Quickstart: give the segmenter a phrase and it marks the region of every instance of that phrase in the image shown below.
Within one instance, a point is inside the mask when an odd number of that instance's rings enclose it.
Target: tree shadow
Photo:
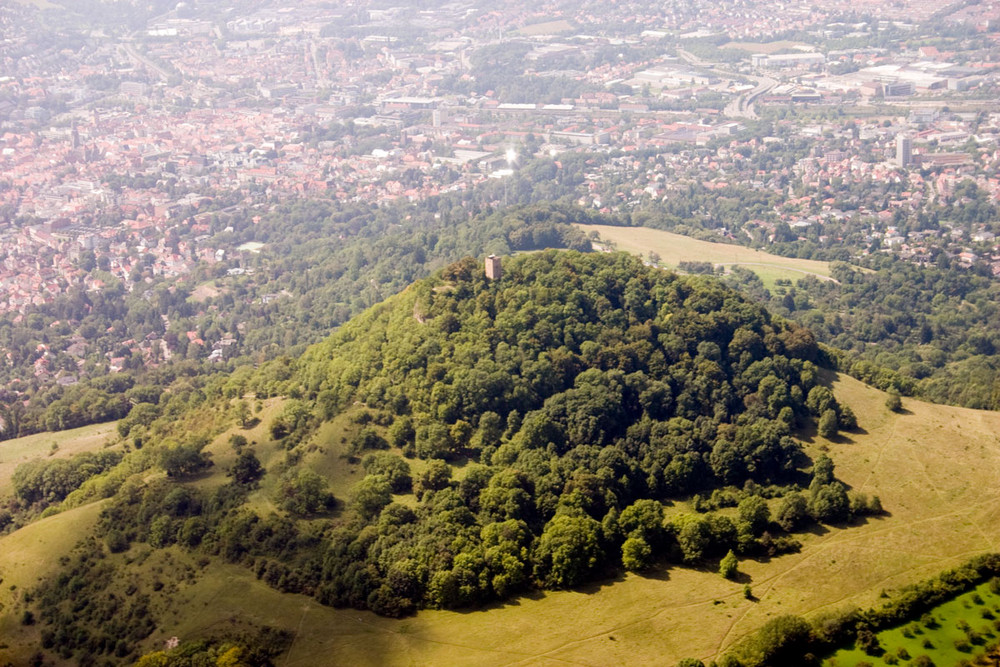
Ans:
[[[541,601],[552,591],[544,589],[527,589],[516,595],[503,600],[494,601],[478,606],[450,609],[454,613],[469,615],[483,613],[503,608],[520,606],[523,601]],[[620,570],[608,576],[563,590],[588,595],[593,595],[608,587],[612,586],[625,580],[626,571]],[[642,572],[638,575],[647,578],[667,580],[670,576],[666,571],[666,566],[657,565],[647,571]]]
[[[258,417],[252,417],[245,422],[241,428],[244,430],[251,430],[257,426],[261,423],[261,419]]]
[[[515,607],[520,606],[523,600],[535,601],[539,601],[545,598],[547,591],[540,589],[530,589],[503,600],[494,601],[476,606],[453,608],[447,610],[451,612],[464,615],[471,615],[485,613],[495,610],[507,607]]]
[[[608,576],[581,584],[568,589],[568,590],[589,595],[596,593],[605,588],[624,581],[626,577],[626,571],[619,570]]]
[[[831,531],[825,526],[817,522],[813,522],[805,526],[795,532],[806,533],[816,536],[822,536],[827,534]]]
[[[803,454],[801,462],[796,462],[796,469],[788,475],[788,481],[802,489],[807,489],[812,481],[812,475],[806,472],[803,468],[808,468],[813,465],[813,461]]]
[[[733,576],[728,579],[738,584],[745,585],[752,583],[752,578],[747,574],[738,570]]]
[[[650,579],[660,581],[670,581],[670,567],[664,564],[657,564],[636,574],[645,579]]]
[[[883,509],[880,513],[874,514],[860,514],[853,517],[849,521],[837,525],[843,527],[858,527],[868,525],[871,521],[882,520],[891,517],[891,513]]]
[[[798,440],[807,444],[814,444],[817,436],[817,429],[815,425],[812,424],[796,428],[792,431],[792,435]]]

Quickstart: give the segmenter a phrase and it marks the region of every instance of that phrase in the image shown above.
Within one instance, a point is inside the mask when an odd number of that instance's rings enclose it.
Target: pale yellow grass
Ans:
[[[565,20],[555,20],[526,26],[518,30],[521,34],[529,36],[552,35],[574,31],[573,24]]]
[[[59,432],[46,432],[11,440],[0,442],[0,497],[12,493],[11,476],[19,465],[35,459],[68,458],[83,452],[100,450],[115,433],[116,422],[107,422]],[[53,452],[52,447],[54,442],[59,447]]]
[[[681,261],[709,262],[716,265],[722,265],[728,269],[734,266],[742,266],[759,275],[767,287],[773,288],[775,279],[786,278],[794,281],[811,274],[822,279],[830,279],[830,268],[828,262],[778,256],[743,246],[705,241],[674,233],[642,227],[625,227],[601,225],[576,225],[587,234],[596,230],[601,239],[612,241],[619,250],[635,254],[648,260],[650,251],[660,255],[660,265],[669,268],[677,268]]]
[[[199,284],[195,289],[193,289],[189,297],[189,300],[195,303],[204,303],[207,299],[216,297],[223,291],[210,282]]]
[[[805,43],[785,40],[764,43],[748,42],[731,42],[724,44],[721,48],[737,49],[754,53],[772,54],[782,50],[793,49],[797,46],[801,46]]]
[[[41,10],[52,9],[63,9],[62,5],[51,2],[48,0],[14,0],[19,4],[33,6]]]

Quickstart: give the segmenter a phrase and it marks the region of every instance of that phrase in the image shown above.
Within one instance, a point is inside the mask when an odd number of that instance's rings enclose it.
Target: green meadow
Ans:
[[[996,644],[1000,639],[1000,588],[995,582],[987,582],[923,615],[921,619],[876,634],[880,649],[870,654],[857,647],[840,650],[822,663],[827,667],[839,667],[856,666],[868,663],[873,665],[894,664],[893,657],[901,664],[906,664],[911,659],[926,656],[938,667],[957,665],[985,652],[985,646]]]

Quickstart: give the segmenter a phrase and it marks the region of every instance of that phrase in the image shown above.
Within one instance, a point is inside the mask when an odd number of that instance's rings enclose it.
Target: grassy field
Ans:
[[[200,284],[192,290],[188,300],[193,303],[204,303],[207,299],[219,296],[222,292],[219,288],[214,285],[214,280]]]
[[[793,49],[797,46],[801,46],[805,43],[784,40],[764,43],[748,42],[729,42],[723,45],[719,48],[730,49],[736,49],[746,51],[753,54],[772,54],[782,50]]]
[[[982,647],[970,643],[967,630],[977,634],[989,645],[997,642],[998,628],[995,622],[1000,613],[1000,595],[991,591],[990,583],[983,583],[975,589],[935,608],[929,615],[932,620],[929,624],[922,619],[877,634],[880,645],[886,655],[928,656],[937,665],[956,665],[962,660],[983,653]],[[824,662],[825,667],[844,667],[856,665],[865,661],[872,663],[882,662],[880,658],[867,655],[860,649],[840,650]]]
[[[70,551],[80,538],[87,534],[96,522],[102,503],[93,503],[33,523],[0,539],[0,663],[17,665],[26,664],[38,643],[38,626],[22,626],[15,606],[25,592],[58,569],[60,556]]]
[[[526,36],[554,35],[573,31],[574,27],[569,21],[563,20],[556,20],[533,24],[519,29],[518,32]]]
[[[94,451],[100,449],[115,432],[116,422],[108,422],[55,433],[41,433],[16,439],[0,442],[0,496],[9,495],[12,491],[10,484],[11,476],[19,464],[38,458],[67,458],[86,451]]]
[[[576,225],[586,233],[597,231],[601,239],[612,241],[618,249],[635,254],[648,259],[650,251],[660,255],[660,265],[676,269],[681,261],[709,262],[727,267],[742,266],[758,274],[768,289],[772,289],[776,279],[797,280],[807,275],[828,279],[830,275],[829,263],[825,262],[778,256],[742,246],[704,241],[669,232],[642,227],[623,227],[600,225]]]
[[[64,7],[62,5],[51,2],[48,0],[14,0],[20,4],[35,7],[42,10],[51,9],[60,9]]]
[[[211,564],[171,598],[158,601],[162,625],[146,643],[150,651],[168,637],[194,638],[234,622],[262,623],[286,628],[297,637],[279,665],[326,665],[331,655],[344,664],[369,665],[555,665],[669,665],[686,656],[711,660],[775,616],[790,613],[808,616],[852,605],[867,607],[878,603],[881,594],[929,577],[985,551],[1000,551],[1000,497],[993,492],[1000,468],[1000,414],[903,400],[904,413],[891,413],[884,407],[885,395],[850,378],[829,376],[837,397],[854,409],[863,431],[832,441],[807,436],[806,447],[811,456],[827,451],[837,465],[837,475],[856,490],[879,495],[888,514],[850,527],[822,527],[801,536],[803,551],[767,561],[742,561],[738,569],[749,577],[757,602],[744,600],[742,584],[723,579],[714,572],[672,567],[645,576],[627,575],[577,590],[534,594],[485,610],[464,612],[426,611],[404,620],[383,619],[364,611],[327,609],[304,597],[280,594],[257,581],[251,572],[235,566]],[[47,519],[0,540],[0,592],[7,596],[10,580],[20,589],[39,573],[25,566],[34,548],[41,552],[39,572],[76,536],[85,534],[97,513],[93,505]],[[269,467],[283,454],[263,442],[265,424],[281,403],[271,401],[264,406],[261,425],[246,432]],[[337,467],[342,444],[333,432],[321,436],[328,446],[310,453],[316,468]],[[212,477],[223,476],[228,458],[224,434],[211,445],[217,465]],[[7,614],[0,626],[0,636],[16,639],[24,630]],[[359,473],[348,468],[335,479],[335,493],[343,494]]]

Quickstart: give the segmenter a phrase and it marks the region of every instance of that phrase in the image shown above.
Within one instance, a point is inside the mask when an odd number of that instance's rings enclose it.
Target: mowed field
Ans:
[[[586,233],[597,231],[601,239],[612,241],[618,249],[635,254],[647,259],[651,251],[659,254],[661,267],[677,268],[681,261],[709,262],[729,268],[738,265],[751,270],[758,275],[769,289],[774,287],[775,279],[789,279],[795,281],[807,275],[814,275],[822,279],[830,279],[829,262],[784,257],[737,245],[709,242],[674,233],[642,227],[625,227],[601,225],[575,225]]]
[[[1000,414],[903,400],[905,411],[898,415],[885,409],[885,395],[848,377],[828,375],[836,395],[856,412],[862,431],[834,441],[806,437],[806,450],[812,456],[827,451],[836,464],[836,475],[857,490],[879,495],[888,515],[844,528],[821,527],[801,536],[803,551],[764,562],[742,561],[738,569],[748,577],[757,601],[743,599],[742,583],[727,581],[714,572],[672,567],[643,576],[630,575],[577,590],[535,594],[484,610],[463,612],[425,611],[403,620],[383,619],[368,612],[329,609],[306,597],[280,594],[256,580],[250,570],[213,563],[175,598],[162,601],[162,626],[147,640],[149,651],[171,636],[191,639],[224,627],[235,620],[285,627],[296,639],[278,665],[350,664],[355,665],[670,665],[684,657],[712,659],[776,615],[792,613],[808,616],[851,605],[866,607],[879,603],[879,595],[926,578],[982,552],[1000,550],[1000,495],[994,492],[1000,469]],[[94,505],[58,515],[0,540],[0,577],[21,587],[38,574],[25,569],[22,555],[35,543],[38,572],[54,566],[67,535],[87,531],[96,515]],[[20,631],[9,616],[0,623],[0,630]],[[177,551],[175,558],[195,560]],[[263,416],[278,406],[267,405]]]

